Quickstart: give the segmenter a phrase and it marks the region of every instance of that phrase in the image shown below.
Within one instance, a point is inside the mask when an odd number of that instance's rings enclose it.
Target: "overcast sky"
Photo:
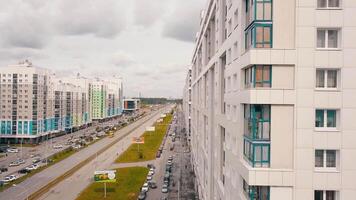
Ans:
[[[137,96],[140,91],[143,96],[160,97],[181,97],[187,68],[190,63],[194,46],[195,35],[199,27],[199,21],[200,11],[205,7],[205,0],[0,0],[0,66],[4,66],[17,63],[21,60],[30,59],[34,65],[49,68],[61,76],[79,73],[92,77],[104,77],[114,75],[119,75],[123,77],[126,96]]]

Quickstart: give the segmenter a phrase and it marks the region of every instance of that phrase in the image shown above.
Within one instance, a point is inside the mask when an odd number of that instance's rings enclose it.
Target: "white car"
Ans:
[[[152,176],[150,175],[147,176],[147,181],[151,181],[152,180]]]
[[[154,172],[154,169],[152,168],[149,170],[149,174],[150,172],[153,176]]]
[[[64,147],[61,145],[54,145],[53,148],[56,149],[60,149]]]
[[[145,182],[143,186],[141,191],[143,192],[147,192],[149,190],[149,186],[147,182]]]
[[[9,153],[17,153],[20,151],[18,149],[14,148],[8,148],[7,151]]]
[[[6,184],[17,179],[17,176],[15,175],[8,175],[10,176],[6,176],[2,181],[3,182]]]
[[[25,168],[27,170],[31,171],[37,169],[38,169],[39,166],[36,164],[32,164],[34,165],[31,165]]]

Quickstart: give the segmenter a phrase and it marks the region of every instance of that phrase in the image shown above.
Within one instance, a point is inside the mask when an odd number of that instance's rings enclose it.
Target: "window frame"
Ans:
[[[337,7],[329,7],[329,0],[325,0],[326,2],[326,7],[318,7],[318,1],[320,0],[317,0],[316,5],[316,9],[319,10],[337,10],[342,9],[342,0],[338,0],[339,2],[339,6]]]
[[[339,167],[339,150],[335,149],[315,149],[314,152],[314,167],[315,171],[333,171],[337,172]],[[335,153],[335,167],[327,167],[327,152],[329,151],[334,151]],[[316,166],[316,151],[323,151],[323,162],[322,167]]]
[[[248,50],[252,48],[257,49],[269,49],[273,48],[273,24],[269,23],[255,23],[247,29],[245,31],[245,50]],[[257,28],[263,28],[262,37],[262,42],[257,42]],[[269,28],[269,34],[270,40],[265,40],[264,35],[265,28]],[[255,47],[258,45],[264,45],[261,47]],[[269,45],[269,47],[266,46]]]
[[[340,116],[339,111],[338,109],[332,109],[330,108],[326,109],[320,108],[316,108],[315,111],[314,125],[315,131],[338,131],[339,127],[340,127],[339,124],[340,123],[339,116]],[[334,111],[335,113],[335,127],[328,127],[328,116],[330,111]],[[319,112],[322,111],[323,113],[323,119],[322,125],[324,126],[320,127],[316,126],[317,114],[318,110]]]
[[[339,27],[317,27],[316,30],[316,49],[319,50],[341,50],[342,46],[341,48],[342,41],[341,43],[341,28]],[[336,31],[337,33],[337,47],[328,47],[329,40],[328,35],[329,37],[329,31]],[[326,47],[318,47],[318,31],[325,31],[324,35],[325,37],[324,46]]]
[[[340,69],[338,68],[316,68],[315,75],[315,89],[318,90],[332,90],[334,91],[339,90],[340,86]],[[329,71],[336,71],[336,87],[328,87],[328,81]],[[324,77],[324,86],[322,87],[318,87],[317,84],[317,72],[319,71],[323,71]]]
[[[272,88],[272,65],[254,65],[243,69],[244,81],[244,88],[251,88],[255,89],[260,88],[264,89],[267,88]],[[256,81],[257,71],[257,67],[262,67],[262,81]],[[265,79],[264,78],[264,71],[268,69],[269,67],[269,80]],[[256,83],[261,84],[262,84],[262,86],[256,86]],[[263,86],[263,83],[264,84],[269,84],[269,86]],[[248,79],[246,78],[249,77]]]

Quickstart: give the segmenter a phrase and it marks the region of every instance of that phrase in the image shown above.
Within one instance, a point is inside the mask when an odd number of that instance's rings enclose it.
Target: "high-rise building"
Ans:
[[[34,66],[29,61],[25,61],[18,64],[0,68],[0,137],[1,143],[13,142],[36,143],[49,138],[49,135],[66,132],[71,132],[86,127],[91,124],[93,118],[102,120],[120,115],[122,111],[123,98],[122,81],[120,78],[110,78],[104,81],[89,79],[81,76],[58,78],[49,70]]]
[[[351,0],[209,0],[202,18],[192,62],[192,91],[191,134],[192,158],[200,199],[213,200],[257,199],[262,200],[300,200],[304,199],[325,200],[345,200],[354,199],[356,195],[356,185],[354,181],[356,177],[356,127],[353,121],[356,110],[356,68],[354,60],[356,56],[356,1]]]
[[[188,71],[185,82],[186,83],[183,89],[183,111],[185,114],[185,120],[186,130],[188,137],[189,142],[191,139],[191,80],[191,69],[188,69]]]
[[[0,130],[1,138],[10,138],[16,140],[25,138],[27,140],[35,141],[55,131],[54,126],[53,93],[53,84],[52,79],[53,77],[49,70],[33,66],[28,60],[19,64],[6,67],[2,67],[0,71]]]

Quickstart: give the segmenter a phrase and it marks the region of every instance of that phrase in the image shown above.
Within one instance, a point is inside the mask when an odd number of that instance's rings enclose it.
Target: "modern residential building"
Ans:
[[[356,110],[356,66],[354,60],[356,53],[356,1],[351,0],[209,0],[202,18],[192,62],[192,81],[191,142],[193,166],[197,180],[196,184],[200,199],[211,200],[233,200],[237,199],[280,200],[345,200],[354,199],[356,195],[356,161],[356,127],[353,121]]]
[[[123,100],[122,81],[120,78],[110,78],[105,81],[93,80],[81,76],[58,78],[49,70],[34,66],[29,61],[25,61],[18,64],[0,68],[0,142],[5,143],[12,142],[37,143],[50,137],[50,135],[67,132],[72,132],[91,125],[93,119],[98,119],[103,120],[120,115],[122,111]]]
[[[189,67],[187,74],[185,82],[186,83],[183,89],[183,111],[185,114],[185,120],[186,130],[188,138],[188,141],[191,141],[191,80],[192,82],[191,75],[191,70]]]
[[[25,61],[18,64],[0,68],[0,75],[0,129],[1,139],[12,139],[16,141],[19,139],[23,139],[30,140],[34,142],[55,131],[54,124],[53,93],[53,84],[52,80],[53,76],[49,70],[33,66],[29,61]]]

